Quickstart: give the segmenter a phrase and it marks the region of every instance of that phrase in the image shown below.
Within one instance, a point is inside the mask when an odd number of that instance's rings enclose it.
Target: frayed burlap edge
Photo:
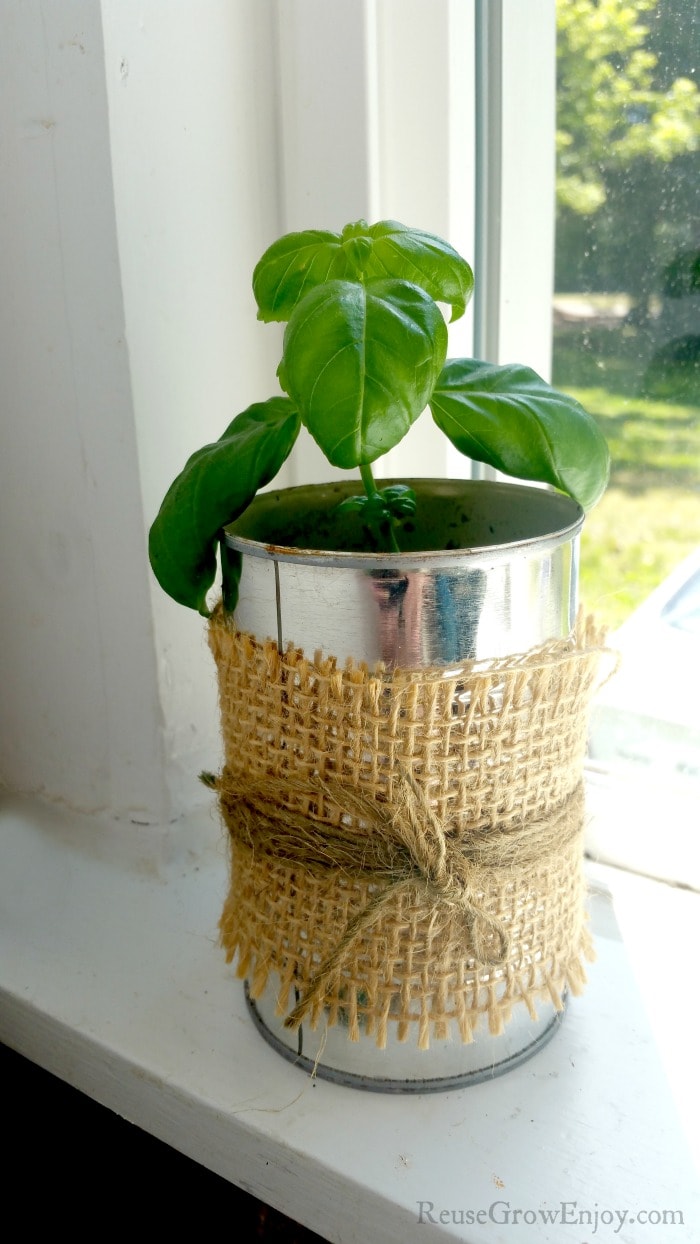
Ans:
[[[590,619],[580,621],[574,636],[514,659],[465,664],[459,671],[378,669],[316,657],[312,662],[291,646],[285,653],[236,631],[217,613],[210,626],[210,641],[217,663],[227,765],[217,785],[231,841],[231,887],[221,920],[221,942],[256,998],[275,980],[280,1010],[290,1027],[304,1021],[346,1025],[351,1040],[364,1033],[385,1046],[389,1028],[426,1049],[432,1037],[458,1036],[467,1043],[484,1020],[493,1034],[501,1033],[518,1003],[534,1017],[541,998],[560,1009],[565,992],[580,993],[586,980],[583,960],[593,955],[586,923],[582,852],[584,811],[581,781],[590,700],[599,679],[603,637]]]

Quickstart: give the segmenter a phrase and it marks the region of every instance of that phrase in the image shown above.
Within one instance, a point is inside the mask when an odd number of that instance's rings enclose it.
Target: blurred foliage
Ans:
[[[581,215],[596,211],[608,198],[606,175],[615,169],[627,169],[632,161],[659,161],[664,163],[700,147],[700,93],[690,76],[678,76],[659,89],[655,83],[659,57],[647,44],[652,29],[640,19],[656,12],[659,0],[636,0],[634,6],[626,0],[558,0],[557,13],[558,122],[557,131],[559,204]]]
[[[583,603],[611,626],[617,626],[700,541],[700,368],[695,369],[692,392],[681,401],[679,374],[669,365],[669,386],[674,399],[652,398],[639,375],[640,329],[580,324],[563,326],[555,333],[554,382],[570,391],[595,416],[607,438],[612,458],[611,482],[607,493],[587,518],[582,539],[581,592]]]
[[[558,45],[557,50],[557,202],[558,208],[557,289],[625,290],[644,298],[659,287],[662,269],[680,249],[698,243],[692,232],[697,226],[697,154],[700,149],[700,94],[694,80],[700,61],[700,6],[697,0],[592,0],[557,0]]]
[[[586,388],[599,403],[605,390],[613,407],[632,398],[638,407],[643,408],[650,423],[663,418],[669,407],[679,404],[686,406],[685,419],[689,426],[697,424],[700,405],[700,359],[698,355],[698,337],[684,337],[668,341],[661,345],[655,341],[654,326],[634,324],[629,317],[603,324],[598,321],[582,321],[559,327],[554,334],[553,383],[562,388]],[[606,301],[593,296],[585,301],[589,307]],[[659,397],[662,403],[658,410],[648,402]],[[693,463],[692,449],[689,445],[688,463]],[[695,456],[696,474],[700,468],[700,458]],[[699,433],[691,431],[691,445]]]
[[[681,250],[663,270],[662,279],[662,291],[665,296],[672,298],[681,298],[700,294],[700,251],[696,249]]]
[[[599,420],[613,455],[611,482],[605,497],[588,516],[582,539],[582,601],[611,626],[618,626],[683,557],[700,544],[700,312],[700,244],[698,210],[698,152],[700,148],[700,95],[694,81],[700,70],[700,0],[557,0],[558,134],[556,289],[568,293],[560,306],[554,344],[554,384],[570,392]]]
[[[581,601],[585,608],[593,611],[602,622],[613,628],[619,626],[649,595],[683,559],[700,545],[700,506],[697,495],[671,487],[649,486],[641,492],[632,492],[612,484],[601,502],[587,518],[582,537],[580,587]]]

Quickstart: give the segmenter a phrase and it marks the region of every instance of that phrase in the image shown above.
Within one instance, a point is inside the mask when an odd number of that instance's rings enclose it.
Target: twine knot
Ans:
[[[490,915],[484,906],[485,894],[479,883],[479,867],[465,854],[464,843],[449,833],[435,812],[422,789],[408,773],[401,773],[399,780],[400,796],[392,818],[392,828],[398,839],[404,841],[412,866],[412,875],[405,881],[415,885],[421,883],[431,908],[449,907],[464,919],[467,944],[475,961],[482,967],[497,967],[506,962],[510,949],[510,939],[502,923]]]
[[[508,962],[511,946],[509,931],[486,908],[489,875],[541,863],[549,851],[558,851],[580,831],[583,794],[581,785],[557,816],[513,828],[475,831],[467,836],[440,821],[426,795],[410,774],[402,772],[395,778],[396,799],[389,805],[332,781],[319,781],[315,791],[294,782],[270,777],[248,789],[236,789],[226,772],[216,781],[222,813],[232,837],[254,849],[288,861],[293,866],[314,870],[328,868],[344,869],[378,886],[363,909],[341,932],[336,945],[310,981],[304,995],[285,1020],[285,1026],[293,1031],[325,996],[358,941],[407,890],[414,894],[430,924],[441,909],[449,908],[464,921],[465,957],[481,968],[496,969]],[[329,801],[369,831],[361,837],[348,834],[343,824],[328,824],[317,819],[322,802]],[[285,806],[291,792],[304,796],[310,811],[308,815]]]

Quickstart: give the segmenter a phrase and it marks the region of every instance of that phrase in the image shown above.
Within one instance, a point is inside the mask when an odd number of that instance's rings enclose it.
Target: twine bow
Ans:
[[[490,873],[497,869],[502,882],[503,871],[540,865],[549,853],[561,850],[581,830],[583,793],[580,786],[554,817],[505,829],[476,830],[466,835],[440,821],[424,792],[409,774],[402,772],[395,779],[396,798],[390,803],[378,802],[331,780],[318,782],[315,791],[286,779],[266,778],[258,784],[241,790],[225,770],[221,778],[206,781],[218,789],[222,812],[231,836],[251,848],[288,861],[290,866],[315,870],[327,868],[341,869],[379,886],[362,910],[340,934],[336,946],[314,974],[302,998],[284,1021],[287,1028],[294,1030],[323,998],[359,939],[379,921],[386,910],[408,889],[423,907],[429,923],[447,906],[464,922],[466,954],[483,968],[498,968],[507,962],[511,949],[508,929],[486,909],[484,898]],[[360,824],[360,833],[315,819],[324,801],[334,804]],[[309,814],[285,807],[291,791],[303,796]]]

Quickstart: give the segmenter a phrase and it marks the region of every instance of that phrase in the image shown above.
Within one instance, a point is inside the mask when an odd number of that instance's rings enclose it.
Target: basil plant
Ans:
[[[150,562],[159,583],[176,601],[208,615],[206,595],[214,582],[222,528],[245,511],[259,489],[271,481],[291,452],[303,423],[333,466],[358,471],[364,491],[342,503],[347,509],[362,509],[367,525],[383,534],[386,547],[395,549],[398,520],[415,509],[415,497],[408,486],[376,487],[371,465],[396,446],[428,407],[437,426],[462,453],[514,477],[553,485],[588,509],[600,498],[608,480],[609,458],[605,440],[593,419],[574,399],[552,388],[531,369],[520,365],[498,366],[470,358],[447,359],[447,327],[439,304],[450,309],[452,321],[462,316],[473,289],[473,271],[451,246],[436,236],[386,220],[370,226],[360,220],[337,233],[313,230],[285,235],[268,248],[254,270],[253,285],[260,320],[286,322],[282,358],[277,372],[282,391],[235,416],[218,441],[195,451],[169,489],[149,534]],[[226,604],[234,604],[238,566],[221,545]]]

